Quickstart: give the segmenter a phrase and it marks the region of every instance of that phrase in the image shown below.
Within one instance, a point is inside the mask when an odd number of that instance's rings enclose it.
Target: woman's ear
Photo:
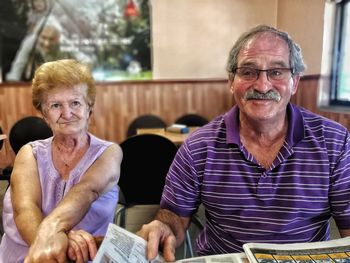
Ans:
[[[46,114],[45,109],[44,111],[42,104],[40,107],[41,118],[42,117],[46,123],[48,123],[46,118]]]

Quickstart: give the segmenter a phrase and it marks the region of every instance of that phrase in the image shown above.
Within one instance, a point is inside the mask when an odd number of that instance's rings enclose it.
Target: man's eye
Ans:
[[[281,76],[283,72],[277,69],[272,69],[274,70],[270,70],[269,75],[272,76]]]
[[[242,75],[245,76],[253,76],[255,73],[255,71],[251,69],[243,69],[241,72]]]

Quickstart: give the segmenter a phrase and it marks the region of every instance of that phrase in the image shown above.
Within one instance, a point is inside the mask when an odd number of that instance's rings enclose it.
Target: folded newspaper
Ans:
[[[146,257],[146,248],[147,242],[142,238],[114,224],[109,224],[108,230],[106,235],[100,246],[93,263],[161,263],[166,262],[160,254],[152,261],[148,261]],[[216,262],[225,263],[249,263],[244,253],[234,253],[232,254],[228,254],[208,256],[185,259],[176,261],[178,263],[212,263]]]
[[[178,263],[212,263],[216,262],[225,263],[350,263],[350,237],[328,241],[307,243],[282,244],[262,243],[248,243],[243,245],[244,253],[236,253],[206,256],[184,259],[176,261]],[[146,250],[147,242],[143,239],[135,234],[128,231],[114,224],[110,224],[106,235],[93,262],[94,263],[161,263],[165,262],[163,258],[160,254],[153,261],[148,261],[146,257]]]
[[[250,263],[350,263],[350,236],[345,238],[343,238],[320,242],[300,243],[287,244],[257,243],[248,243],[243,245],[243,248],[248,258]]]

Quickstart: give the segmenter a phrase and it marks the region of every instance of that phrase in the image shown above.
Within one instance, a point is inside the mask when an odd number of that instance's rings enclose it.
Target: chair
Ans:
[[[140,205],[148,205],[150,209],[153,209],[153,214],[158,209],[165,181],[165,177],[177,151],[177,147],[172,142],[166,138],[158,135],[150,134],[142,134],[133,136],[128,138],[120,144],[123,152],[123,159],[121,165],[121,173],[119,181],[120,193],[119,203],[122,207],[117,210],[115,222],[119,220],[119,226],[126,227],[126,209]],[[137,230],[137,226],[134,226],[130,231]]]
[[[152,220],[159,207],[160,200],[162,195],[166,175],[178,149],[175,144],[165,137],[153,134],[140,134],[128,138],[120,144],[123,152],[123,159],[121,165],[121,172],[119,181],[120,193],[118,208],[115,217],[115,223],[116,223],[132,232],[134,232],[140,228],[142,224],[147,223]],[[192,247],[189,234],[187,231],[185,245],[185,254],[187,249],[192,257],[193,255]]]
[[[143,134],[141,135],[136,135],[128,138],[120,144],[123,151],[123,159],[121,165],[121,173],[119,181],[119,185],[124,195],[125,203],[130,205],[137,204],[159,204],[162,193],[166,175],[175,155],[177,151],[177,147],[169,140],[162,136],[151,134]]]
[[[53,135],[52,131],[50,128],[42,118],[35,116],[29,116],[24,118],[17,121],[12,127],[10,131],[9,138],[10,145],[13,150],[16,155],[21,147],[29,142],[41,139],[45,139]],[[12,167],[7,167],[3,169],[3,174],[6,178],[10,179],[10,175],[12,171]]]
[[[199,127],[204,125],[208,123],[208,120],[205,118],[199,115],[195,114],[187,114],[183,115],[177,119],[176,119],[175,123],[179,124],[183,124],[189,126],[189,127],[193,126],[197,126]]]
[[[10,144],[16,155],[20,148],[28,142],[41,139],[45,139],[53,135],[52,131],[45,121],[41,118],[36,116],[28,116],[16,122],[10,130],[9,139]]]
[[[159,117],[151,114],[145,114],[147,115],[142,115],[134,119],[130,124],[127,131],[127,137],[129,137],[137,134],[137,129],[140,128],[164,128],[166,127],[166,123]]]

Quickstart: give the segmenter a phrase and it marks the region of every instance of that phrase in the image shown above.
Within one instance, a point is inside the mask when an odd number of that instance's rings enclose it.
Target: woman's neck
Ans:
[[[61,152],[70,152],[78,150],[85,147],[88,143],[88,135],[89,134],[85,133],[84,134],[74,135],[75,136],[67,135],[58,135],[54,136],[53,142],[55,146]]]

